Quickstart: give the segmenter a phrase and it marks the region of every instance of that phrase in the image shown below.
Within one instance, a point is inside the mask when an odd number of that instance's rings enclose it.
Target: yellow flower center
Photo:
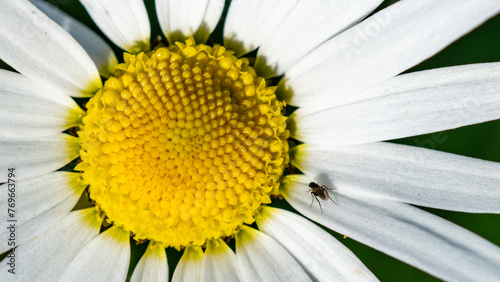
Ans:
[[[273,87],[267,87],[264,79],[257,77],[253,68],[248,65],[248,60],[236,58],[233,53],[220,46],[195,45],[193,39],[183,43],[136,55],[124,54],[125,63],[116,66],[114,75],[105,82],[104,87],[87,103],[87,115],[83,119],[83,126],[78,133],[81,140],[81,162],[75,169],[82,171],[84,182],[89,185],[90,197],[113,224],[134,232],[136,240],[149,239],[173,247],[201,245],[208,240],[232,235],[240,225],[253,223],[255,214],[261,205],[270,202],[270,194],[278,194],[279,180],[288,161],[288,132],[282,110],[284,103],[276,99]]]

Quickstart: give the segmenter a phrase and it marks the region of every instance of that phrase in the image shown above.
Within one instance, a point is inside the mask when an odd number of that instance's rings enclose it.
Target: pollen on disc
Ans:
[[[240,225],[253,222],[256,211],[263,204],[270,202],[270,194],[278,192],[279,180],[288,161],[286,118],[282,114],[283,103],[276,98],[273,87],[266,87],[265,79],[258,77],[246,59],[237,59],[232,52],[220,46],[198,45],[191,39],[186,42],[136,55],[125,55],[123,64],[118,65],[113,76],[106,81],[103,88],[87,103],[87,112],[79,135],[81,142],[81,162],[76,169],[82,171],[84,182],[89,185],[90,196],[100,211],[104,212],[112,223],[132,232],[137,240],[149,239],[173,247],[201,245],[208,240],[232,235]]]

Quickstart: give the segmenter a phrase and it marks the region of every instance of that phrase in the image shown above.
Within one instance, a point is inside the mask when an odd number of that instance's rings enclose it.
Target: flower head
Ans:
[[[479,213],[500,213],[499,164],[382,141],[444,130],[496,119],[500,116],[500,63],[494,63],[445,68],[397,75],[433,55],[500,11],[500,5],[494,1],[401,1],[366,18],[382,1],[288,1],[156,0],[155,7],[166,40],[150,40],[151,27],[143,0],[80,1],[102,32],[124,52],[120,63],[112,49],[90,29],[43,1],[6,1],[0,13],[0,58],[20,73],[0,71],[0,102],[16,105],[2,114],[0,180],[15,198],[17,231],[3,234],[13,237],[16,248],[1,263],[3,281],[17,275],[23,279],[73,280],[79,278],[124,281],[129,271],[132,280],[168,280],[169,273],[165,248],[183,249],[183,255],[173,273],[173,280],[322,280],[377,279],[349,249],[305,217],[443,279],[491,279],[500,277],[500,248],[470,232],[412,205]],[[266,205],[281,196],[302,215]],[[131,262],[131,243],[148,246],[137,265]],[[214,44],[210,36],[222,16],[224,44]],[[20,258],[16,275],[10,262],[15,253]],[[235,237],[235,248],[227,246]]]

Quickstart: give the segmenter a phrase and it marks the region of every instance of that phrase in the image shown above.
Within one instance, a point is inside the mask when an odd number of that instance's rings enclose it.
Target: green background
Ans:
[[[428,148],[498,162],[500,161],[500,120],[484,123],[443,132],[439,135],[431,134],[396,140],[394,142],[417,146],[422,143]],[[408,72],[441,67],[474,63],[500,61],[500,16],[497,16],[451,45],[435,56],[413,68]],[[392,280],[438,280],[415,268],[350,239],[345,239],[340,235],[333,232],[336,237],[356,254],[377,277],[383,281]],[[500,215],[458,213],[425,208],[425,210],[451,221],[475,233],[500,246]],[[59,1],[49,1],[90,27],[95,31],[102,35],[81,5],[75,0],[61,0]],[[154,10],[154,1],[146,1],[152,27],[152,38],[161,34]],[[170,275],[172,275],[176,263],[181,254],[175,250],[167,249],[170,268]],[[136,263],[145,249],[145,244],[135,247],[134,243],[132,262]],[[397,1],[385,1],[377,10],[384,8]],[[218,32],[215,36],[215,42],[220,42],[222,36]],[[272,203],[278,206],[287,206],[284,202]],[[115,47],[116,54],[121,59],[120,50]],[[4,64],[0,62],[0,67],[7,68]]]

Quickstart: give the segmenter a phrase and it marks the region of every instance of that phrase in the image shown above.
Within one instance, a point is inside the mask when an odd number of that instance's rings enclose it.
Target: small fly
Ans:
[[[310,192],[312,199],[310,206],[311,207],[315,198],[318,203],[320,207],[321,212],[323,213],[320,201],[319,202],[318,197],[322,200],[325,201],[330,200],[336,204],[336,202],[329,196],[328,192],[329,190],[333,190],[335,189],[330,189],[324,185],[320,185],[314,182],[310,182],[309,184],[310,190],[307,192]]]

